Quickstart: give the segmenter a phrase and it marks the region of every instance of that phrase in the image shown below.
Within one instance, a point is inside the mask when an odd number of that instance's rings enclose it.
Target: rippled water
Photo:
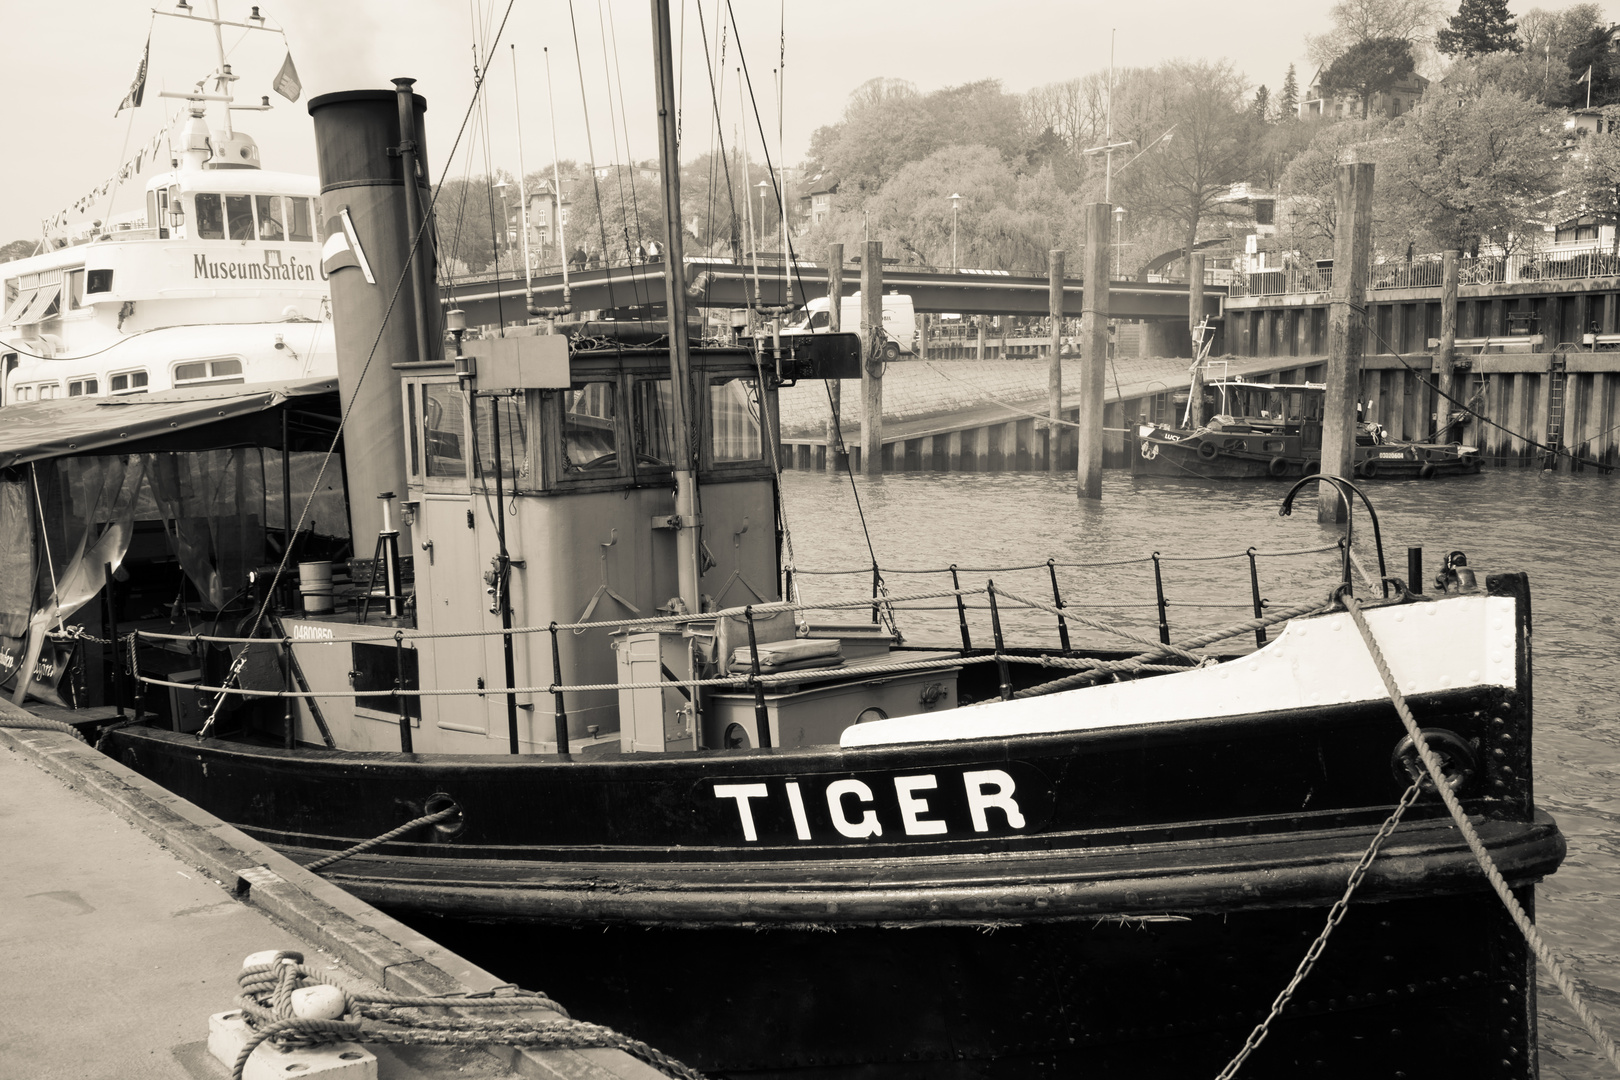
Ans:
[[[1388,481],[1368,485],[1383,528],[1390,573],[1405,577],[1407,545],[1421,545],[1430,578],[1447,550],[1462,549],[1480,572],[1523,570],[1531,574],[1535,665],[1537,802],[1556,817],[1570,845],[1567,861],[1538,891],[1538,924],[1592,1006],[1612,1031],[1620,1031],[1620,815],[1620,637],[1614,618],[1620,599],[1620,477],[1554,475],[1515,469],[1438,481]],[[1278,553],[1333,544],[1341,528],[1318,526],[1312,500],[1291,518],[1276,514],[1286,485],[1261,481],[1211,486],[1108,472],[1100,503],[1081,504],[1069,481],[1031,474],[902,474],[858,482],[872,553],[868,551],[848,479],[824,473],[787,473],[783,487],[802,591],[811,603],[867,597],[874,554],[891,595],[913,595],[950,587],[947,573],[909,574],[901,570],[1059,562],[1088,564],[1139,559],[1159,550],[1172,638],[1246,618],[1250,596],[1247,558],[1186,561],[1178,557],[1257,551]],[[1139,561],[1104,567],[1058,566],[1065,604],[1148,637],[1158,632],[1152,564]],[[1551,1080],[1583,1080],[1612,1074],[1544,971],[1540,979],[1542,1076]],[[1278,607],[1323,595],[1337,573],[1336,552],[1259,558],[1261,594]],[[956,615],[948,600],[930,600],[898,613],[899,626],[911,641],[959,641]],[[996,587],[1049,600],[1051,581],[1043,564],[1038,569],[995,573]],[[1052,618],[1007,612],[1008,636],[1013,642],[1056,642]],[[1367,518],[1358,512],[1356,550],[1371,571],[1376,567]],[[969,624],[976,644],[989,642],[988,611],[975,610]],[[823,576],[805,571],[866,567],[861,575]],[[988,573],[963,571],[963,585],[982,585]]]

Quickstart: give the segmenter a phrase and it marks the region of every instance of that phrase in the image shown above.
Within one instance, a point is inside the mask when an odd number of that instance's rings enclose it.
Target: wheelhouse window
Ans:
[[[757,381],[750,377],[723,379],[717,378],[708,385],[708,395],[710,430],[709,445],[711,463],[718,464],[760,461],[763,451],[761,405]]]
[[[294,242],[312,242],[315,238],[310,200],[304,197],[286,197],[287,208],[286,221],[288,240]]]
[[[522,395],[503,394],[498,396],[478,395],[475,407],[477,443],[476,474],[479,478],[493,480],[496,465],[495,452],[495,425],[499,424],[501,478],[515,483],[530,476],[527,442],[525,399]]]
[[[140,393],[147,392],[149,381],[148,373],[144,370],[137,370],[112,374],[109,378],[109,390],[111,394]]]
[[[261,195],[254,197],[258,220],[258,236],[260,240],[271,241],[286,240],[285,209],[283,199],[279,196]]]
[[[87,272],[85,282],[85,293],[90,294],[111,292],[114,271],[110,269],[94,269]]]
[[[67,307],[70,311],[82,307],[86,290],[86,278],[84,268],[68,270],[65,275]]]
[[[423,449],[426,477],[466,480],[467,464],[464,448],[466,427],[465,397],[457,386],[449,384],[423,385]]]
[[[233,240],[255,240],[254,221],[252,207],[252,195],[225,195],[225,206],[229,237]]]
[[[200,239],[223,239],[225,235],[225,220],[223,202],[221,196],[215,193],[198,193],[194,198],[197,234]]]
[[[642,379],[633,383],[632,398],[633,437],[638,464],[661,466],[668,466],[674,463],[673,399],[669,380]]]
[[[177,365],[174,370],[173,385],[178,386],[206,383],[238,384],[244,382],[241,359],[235,358],[188,362]]]
[[[618,465],[617,402],[617,388],[616,383],[604,381],[587,383],[569,390],[563,396],[563,446],[562,469],[564,476],[600,475],[611,474]]]

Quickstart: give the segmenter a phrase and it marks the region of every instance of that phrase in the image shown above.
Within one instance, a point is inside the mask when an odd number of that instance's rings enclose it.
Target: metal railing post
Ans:
[[[109,632],[108,637],[112,644],[108,649],[112,662],[112,686],[117,719],[121,720],[125,718],[121,672],[122,666],[122,658],[120,654],[117,609],[114,589],[115,581],[110,563],[104,563],[104,585],[106,596],[106,608]]]
[[[961,586],[959,580],[957,564],[952,563],[950,569],[952,579],[953,589],[956,593],[955,598],[963,649],[966,652],[970,652],[972,648],[963,598],[960,593]]]
[[[561,672],[560,651],[557,622],[551,621],[549,628],[553,668],[553,678],[552,691],[554,699],[554,732],[559,755],[569,753],[568,724],[562,688],[563,680]]]
[[[752,608],[750,604],[744,608],[744,616],[747,627],[751,658],[750,667],[750,680],[755,700],[756,727],[760,748],[769,748],[773,746],[769,723],[769,712],[765,701],[763,685],[760,681],[761,669]]]
[[[1251,583],[1251,591],[1254,617],[1258,619],[1262,617],[1264,602],[1260,595],[1258,583],[1256,559],[1256,549],[1252,546],[1247,549]],[[1262,647],[1267,643],[1266,629],[1262,626],[1255,629],[1257,647]]]
[[[1160,643],[1165,644],[1170,644],[1170,632],[1167,620],[1167,607],[1162,580],[1162,572],[1159,552],[1155,550],[1152,554],[1156,592]]]
[[[990,609],[996,662],[998,671],[1000,695],[1002,700],[1009,701],[1013,698],[1009,667],[1004,656],[1004,642],[993,580],[986,582]]]
[[[1059,610],[1057,617],[1060,640],[1062,650],[1067,653],[1072,651],[1066,619],[1062,613],[1064,606],[1059,590],[1055,569],[1055,562],[1053,558],[1048,558],[1047,563],[1051,580],[1054,604]]]
[[[295,747],[295,734],[294,699],[292,695],[294,691],[294,681],[291,637],[283,637],[281,642],[284,667],[284,690],[287,695],[284,699],[284,747],[289,750]]]
[[[403,676],[404,660],[403,631],[396,630],[394,637],[396,649],[396,673],[394,697],[396,701],[400,733],[401,753],[413,753],[412,732],[406,698],[402,692],[405,688]]]

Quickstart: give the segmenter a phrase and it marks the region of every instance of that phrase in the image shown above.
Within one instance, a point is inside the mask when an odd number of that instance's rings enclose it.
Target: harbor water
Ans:
[[[808,604],[870,599],[874,558],[891,597],[919,596],[951,588],[949,565],[956,563],[963,588],[981,588],[993,577],[997,590],[1051,601],[1051,558],[1075,643],[1120,645],[1092,621],[1156,641],[1160,629],[1152,554],[1158,551],[1167,623],[1174,642],[1251,616],[1250,546],[1261,595],[1276,609],[1327,595],[1339,573],[1336,542],[1344,527],[1318,525],[1314,495],[1303,495],[1295,515],[1278,516],[1287,483],[1260,481],[1215,484],[1138,478],[1110,470],[1097,505],[1076,500],[1073,477],[1032,474],[913,473],[858,480],[859,508],[847,474],[788,472],[782,489],[799,589]],[[1512,469],[1450,479],[1376,482],[1365,486],[1380,518],[1389,574],[1405,577],[1407,546],[1421,546],[1430,581],[1446,553],[1460,549],[1478,573],[1525,570],[1531,578],[1536,711],[1536,801],[1557,819],[1570,845],[1564,867],[1538,889],[1537,917],[1547,941],[1609,1028],[1620,1031],[1620,797],[1620,669],[1614,598],[1620,577],[1620,478]],[[1549,1080],[1589,1080],[1610,1071],[1544,971],[1539,984],[1541,1075]],[[454,936],[457,949],[512,981],[551,991],[544,951],[513,953],[506,935],[494,933],[483,956],[474,941],[434,921],[429,933]],[[948,597],[896,604],[895,620],[909,643],[960,643],[957,609]],[[1048,613],[1002,609],[1008,644],[1057,644],[1057,623]],[[1378,572],[1370,520],[1359,508],[1354,519],[1356,553],[1369,573]],[[974,646],[991,643],[989,610],[980,596],[967,614]],[[865,607],[833,614],[839,622],[870,618]],[[1252,648],[1252,635],[1233,642]]]

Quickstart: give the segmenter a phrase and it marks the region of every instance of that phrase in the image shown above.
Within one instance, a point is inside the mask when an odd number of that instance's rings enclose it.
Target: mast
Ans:
[[[675,507],[679,595],[691,613],[701,611],[698,516],[696,510],[696,482],[689,416],[691,385],[679,185],[679,169],[669,0],[651,0],[658,107],[661,181],[666,239],[664,265],[664,280],[669,321],[670,362],[675,461]]]

